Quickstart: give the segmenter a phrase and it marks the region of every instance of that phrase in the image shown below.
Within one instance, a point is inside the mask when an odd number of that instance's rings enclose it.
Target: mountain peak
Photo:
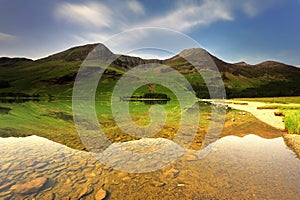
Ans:
[[[190,48],[192,49],[187,49],[180,52],[179,55],[179,56],[184,57],[189,57],[195,55],[202,55],[207,54],[207,51],[205,49],[201,48]]]
[[[249,66],[251,65],[243,61],[235,63],[234,62],[235,65],[242,66]]]
[[[265,61],[258,64],[256,65],[261,66],[268,67],[269,66],[282,65],[286,65],[284,64],[276,61],[272,61],[268,60],[270,61]]]
[[[86,44],[88,45],[74,47],[67,50],[50,56],[44,59],[50,60],[57,59],[63,59],[66,61],[81,61],[85,60],[88,55],[92,52],[93,53],[92,57],[96,56],[102,59],[107,58],[111,58],[112,56],[116,56],[103,44],[99,43],[94,43],[96,44]]]

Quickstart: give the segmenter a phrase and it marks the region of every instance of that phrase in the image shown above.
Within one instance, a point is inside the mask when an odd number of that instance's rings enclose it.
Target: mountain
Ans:
[[[198,97],[203,98],[209,98],[209,94],[207,90],[207,86],[203,79],[195,67],[202,66],[201,70],[208,72],[212,70],[212,60],[213,60],[221,74],[227,94],[227,98],[238,97],[255,97],[278,96],[300,96],[300,68],[273,61],[267,61],[253,66],[243,62],[233,64],[225,62],[207,52],[203,49],[188,49],[173,57],[165,60],[151,59],[144,59],[137,57],[122,55],[117,55],[112,52],[105,46],[101,44],[90,44],[85,46],[75,47],[67,50],[35,61],[24,58],[0,58],[0,96],[5,97],[9,96],[20,97],[28,97],[32,96],[41,97],[48,97],[53,96],[59,98],[66,98],[71,97],[73,84],[79,68],[89,53],[98,45],[97,49],[94,53],[95,58],[100,57],[103,61],[114,60],[101,79],[101,86],[98,90],[99,95],[111,93],[114,86],[120,77],[130,69],[140,64],[153,63],[165,64],[175,69],[185,76],[192,86]],[[209,55],[212,59],[208,59],[205,55]],[[146,86],[142,91],[148,90]],[[158,87],[157,90],[164,90]],[[189,61],[183,59],[187,57]]]
[[[272,61],[268,61],[255,65],[250,65],[244,62],[236,63],[235,64],[227,63],[214,56],[209,54],[220,72],[226,89],[227,98],[240,97],[265,97],[288,96],[300,96],[300,68],[291,66],[281,63]],[[189,55],[193,58],[192,54],[205,55],[206,51],[202,49],[188,49],[190,50],[185,50],[178,55],[164,61],[164,62],[188,76],[196,73],[192,65],[181,57]],[[191,83],[199,97],[205,98],[208,94],[206,90],[205,91],[206,85],[200,81]],[[200,65],[205,66],[211,66],[210,60],[202,60],[198,58],[201,62]]]
[[[25,58],[15,58],[1,57],[0,60],[0,67],[12,67],[16,65],[19,65],[23,63],[29,62],[33,62],[33,60]]]

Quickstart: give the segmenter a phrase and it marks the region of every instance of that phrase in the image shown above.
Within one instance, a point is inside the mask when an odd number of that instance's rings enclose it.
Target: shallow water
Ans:
[[[40,137],[34,136],[23,138],[0,138],[0,151],[1,155],[0,164],[0,199],[100,199],[102,189],[107,191],[106,198],[113,199],[300,199],[300,161],[292,151],[287,148],[282,138],[264,139],[254,135],[248,135],[244,137],[229,136],[221,138],[206,157],[199,159],[199,152],[189,151],[175,161],[168,163],[164,157],[152,157],[153,165],[157,165],[161,163],[166,162],[166,166],[159,170],[146,173],[128,173],[106,166],[95,158],[91,153],[72,149],[65,146]],[[141,145],[148,140],[140,140]]]

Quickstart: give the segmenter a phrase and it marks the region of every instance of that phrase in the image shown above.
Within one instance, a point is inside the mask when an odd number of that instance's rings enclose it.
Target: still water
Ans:
[[[206,157],[198,159],[194,151],[188,151],[181,157],[159,170],[147,173],[128,173],[106,166],[95,158],[90,152],[75,150],[41,137],[33,136],[22,138],[0,138],[0,199],[135,199],[300,199],[300,161],[293,152],[287,148],[282,138],[265,139],[255,135],[247,135],[243,137],[227,136],[218,140],[210,153]],[[163,162],[164,158],[153,158],[154,164]],[[147,142],[145,139],[140,142]]]

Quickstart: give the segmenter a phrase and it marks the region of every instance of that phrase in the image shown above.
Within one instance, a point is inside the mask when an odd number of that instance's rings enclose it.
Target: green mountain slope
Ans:
[[[98,44],[84,45],[86,46],[75,47],[60,53],[35,61],[22,58],[0,58],[0,96],[4,97],[11,96],[17,96],[22,97],[31,96],[50,97],[48,96],[61,97],[71,97],[73,84],[79,68],[81,64],[86,57]],[[300,69],[295,67],[276,62],[270,61],[265,62],[255,65],[250,65],[243,63],[229,64],[211,55],[210,56],[216,64],[220,72],[226,88],[227,97],[255,97],[278,96],[300,96]],[[202,49],[192,49],[186,50],[175,56],[166,60],[149,60],[123,55],[116,55],[103,45],[96,51],[98,56],[106,58],[116,58],[115,60],[105,72],[101,80],[101,86],[98,91],[99,95],[107,94],[111,92],[115,84],[122,75],[130,69],[140,64],[153,63],[165,64],[177,70],[186,77],[199,97],[204,98],[208,98],[209,96],[206,85],[201,76],[191,64],[182,58],[183,54],[193,57],[196,51],[198,56],[207,53]],[[208,60],[203,59],[199,59],[202,66],[209,66]],[[164,87],[156,87],[157,92],[164,92]],[[149,88],[145,87],[140,89],[140,92],[145,92]],[[210,71],[209,67],[201,70]]]

